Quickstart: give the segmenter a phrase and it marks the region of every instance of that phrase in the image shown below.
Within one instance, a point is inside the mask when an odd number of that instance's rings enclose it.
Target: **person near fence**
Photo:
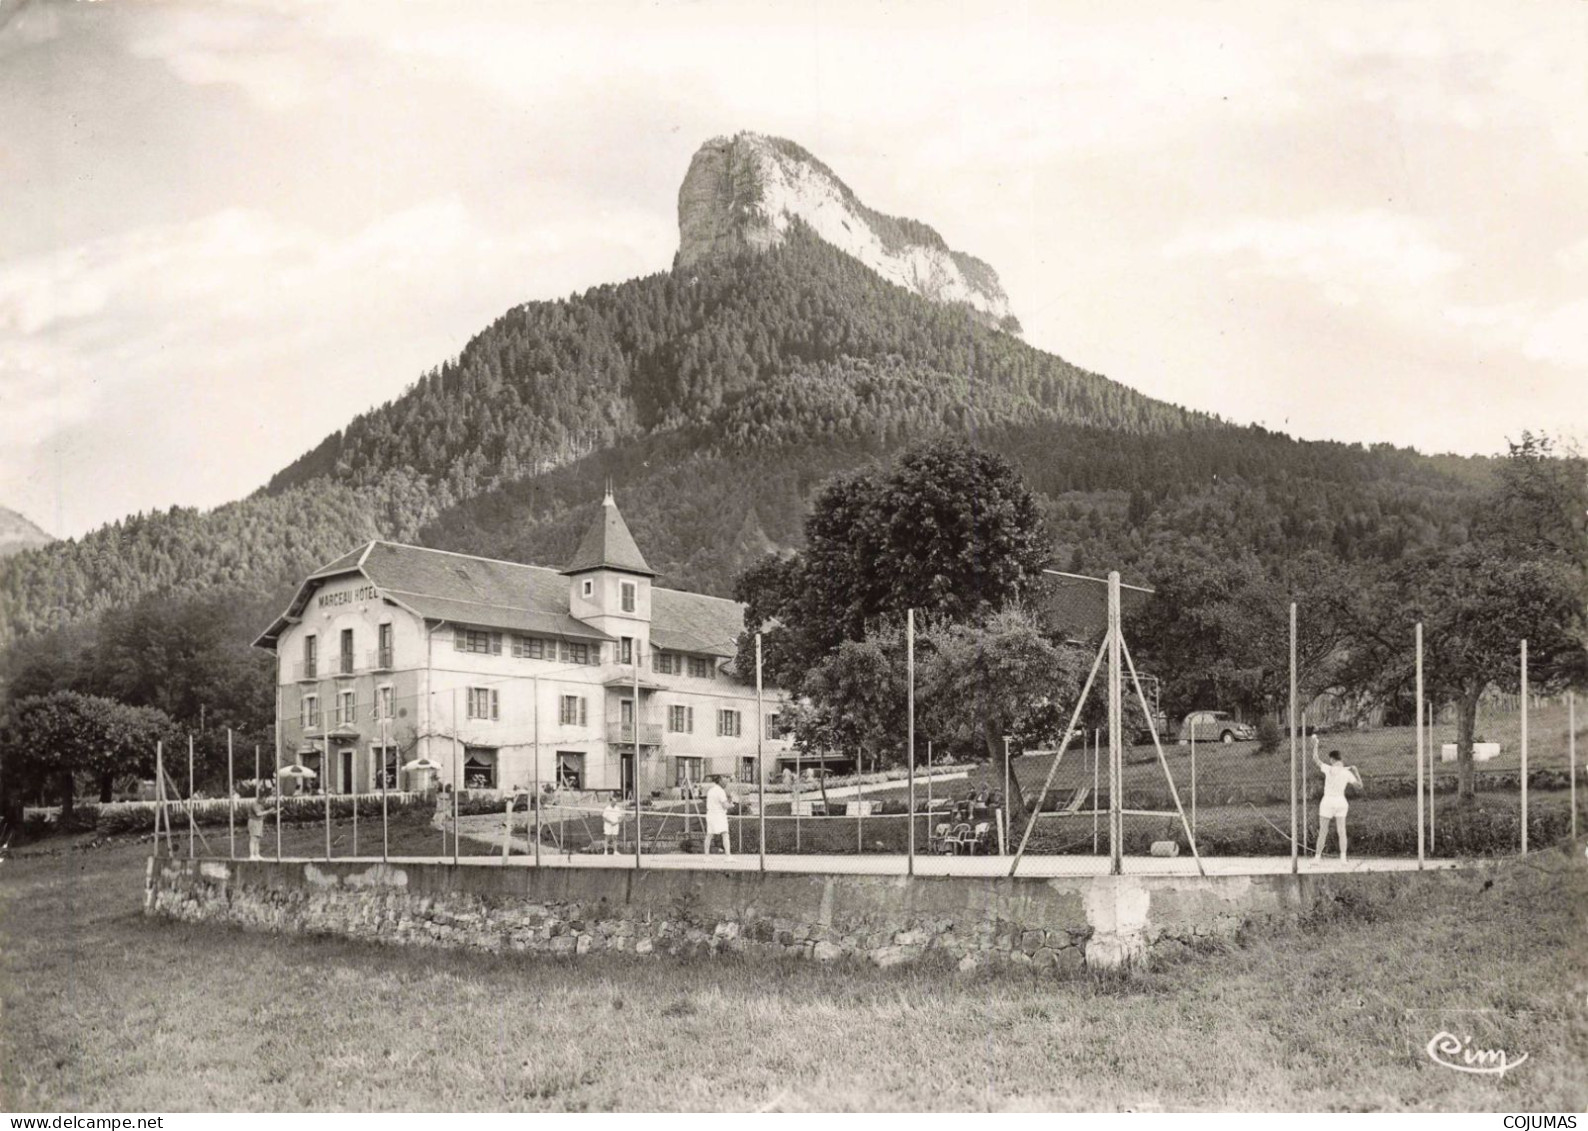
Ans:
[[[267,806],[262,798],[256,798],[250,808],[247,820],[247,826],[249,845],[249,860],[261,860],[261,841],[264,835],[266,819],[277,811],[275,806]]]
[[[1343,765],[1340,750],[1329,751],[1329,762],[1323,762],[1314,749],[1313,758],[1324,777],[1324,791],[1319,807],[1319,827],[1315,859],[1322,860],[1328,836],[1328,823],[1332,817],[1336,825],[1340,860],[1344,862],[1347,856],[1347,839],[1346,824],[1349,805],[1346,795],[1347,786],[1354,784],[1359,790],[1364,788],[1357,767]]]
[[[617,841],[620,835],[625,811],[617,795],[613,793],[602,813],[604,843],[603,848],[604,854],[610,854],[617,851]]]
[[[706,817],[706,832],[703,853],[710,855],[713,839],[720,836],[724,858],[732,859],[729,828],[727,814],[729,799],[723,784],[723,775],[713,775],[705,795]]]

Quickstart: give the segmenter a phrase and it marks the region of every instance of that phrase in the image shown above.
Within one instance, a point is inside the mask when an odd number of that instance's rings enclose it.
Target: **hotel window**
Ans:
[[[537,660],[544,659],[546,655],[546,642],[543,638],[534,637],[514,636],[512,647],[512,653],[515,658],[532,659]]]
[[[628,613],[636,612],[636,584],[629,582],[620,582],[620,595],[621,611]]]
[[[336,725],[352,724],[356,722],[356,692],[352,689],[338,691],[336,713]]]
[[[376,720],[393,719],[393,688],[389,685],[382,685],[376,689],[375,714]]]
[[[782,739],[783,735],[782,727],[779,713],[774,712],[765,715],[765,722],[764,737],[768,740]]]
[[[743,783],[754,783],[756,779],[755,771],[756,767],[756,759],[752,757],[742,757],[740,761],[739,781]]]
[[[306,729],[317,729],[320,725],[319,697],[315,693],[302,696],[300,708],[300,725]]]
[[[489,688],[468,688],[467,693],[467,715],[468,719],[487,720],[499,720],[499,699],[497,690]]]
[[[491,748],[475,747],[465,747],[464,753],[465,757],[463,768],[465,789],[492,789],[496,787],[497,750]]]
[[[711,659],[704,657],[688,656],[688,673],[691,677],[700,678],[715,678],[715,667]]]
[[[378,637],[377,660],[378,666],[387,670],[393,666],[394,653],[393,642],[393,627],[389,621],[378,626]]]
[[[669,674],[673,675],[682,674],[682,658],[676,654],[660,651],[653,649],[653,669],[660,674]]]
[[[355,671],[354,656],[354,633],[352,629],[343,629],[340,634],[340,666],[339,670],[341,674],[351,674]]]
[[[502,650],[501,634],[478,630],[464,629],[455,629],[455,650],[459,652],[494,655],[501,655]]]
[[[307,678],[313,678],[317,676],[317,637],[311,634],[304,637],[303,646],[303,675]]]
[[[668,731],[672,733],[693,733],[693,707],[675,705],[669,706],[667,719]]]
[[[568,751],[558,751],[556,755],[557,759],[557,784],[559,788],[578,790],[583,788],[585,756],[582,752]]]
[[[564,695],[559,699],[559,724],[566,726],[587,726],[587,702],[583,697]]]
[[[589,645],[582,643],[563,642],[561,646],[561,658],[563,662],[578,664],[590,664],[599,662],[599,649],[596,649],[596,659],[591,658],[591,649]]]
[[[718,713],[717,735],[727,737],[738,737],[741,733],[741,716],[739,710],[721,709]]]
[[[704,776],[704,759],[697,757],[680,756],[676,759],[675,772],[675,785],[682,788],[690,788],[702,781]]]
[[[634,639],[631,637],[622,637],[620,640],[620,657],[618,662],[625,664],[632,664],[634,661]]]

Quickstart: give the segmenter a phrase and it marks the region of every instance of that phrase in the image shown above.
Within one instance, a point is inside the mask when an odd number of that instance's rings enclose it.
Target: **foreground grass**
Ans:
[[[144,845],[13,856],[0,871],[0,1107],[15,1110],[563,1109],[1170,1108],[1580,1110],[1588,1101],[1588,952],[1581,940],[1588,881],[1580,848],[1424,885],[1408,896],[1362,900],[1310,928],[1119,980],[1084,977],[1064,983],[1013,972],[959,976],[937,969],[892,970],[719,960],[692,962],[611,957],[565,961],[408,950],[151,921],[141,915]],[[1454,1073],[1430,1063],[1423,1049],[1433,1032],[1476,1018],[1483,1038],[1529,1060],[1501,1079]]]

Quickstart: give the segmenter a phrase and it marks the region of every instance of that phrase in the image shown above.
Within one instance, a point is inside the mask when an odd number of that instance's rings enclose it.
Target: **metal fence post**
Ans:
[[[916,836],[916,805],[914,761],[915,739],[915,721],[914,608],[907,610],[907,731],[908,814],[907,823],[907,874],[913,876],[915,868]],[[757,638],[758,664],[760,639],[758,634]],[[1007,807],[1008,801],[1007,794],[1004,801]]]
[[[1116,570],[1108,574],[1107,641],[1109,664],[1108,702],[1108,725],[1110,740],[1110,874],[1122,875],[1123,837],[1122,790],[1123,786],[1122,717],[1121,621],[1120,610],[1120,576]]]
[[[1298,781],[1299,765],[1296,728],[1297,718],[1297,673],[1296,668],[1297,638],[1297,603],[1291,602],[1289,610],[1289,712],[1290,768],[1290,828],[1292,873],[1299,872]],[[1192,728],[1194,735],[1194,722]]]
[[[1425,865],[1424,760],[1424,743],[1425,737],[1423,720],[1424,676],[1423,624],[1419,621],[1415,627],[1415,688],[1416,740],[1417,844],[1418,869]]]
[[[1570,831],[1571,838],[1574,844],[1577,838],[1576,763],[1575,753],[1576,747],[1575,704],[1574,691],[1567,692],[1568,711],[1569,796],[1570,812]]]
[[[1528,852],[1528,763],[1529,743],[1528,724],[1529,706],[1528,653],[1527,642],[1524,638],[1521,642],[1520,660],[1521,664],[1520,693],[1521,703],[1520,730],[1520,814],[1521,818],[1520,849],[1522,856]]]

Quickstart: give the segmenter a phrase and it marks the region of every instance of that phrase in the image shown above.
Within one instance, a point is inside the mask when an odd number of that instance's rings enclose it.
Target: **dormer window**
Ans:
[[[626,613],[633,613],[636,609],[636,586],[633,582],[620,582],[620,596],[621,610]]]
[[[581,593],[584,598],[592,598],[594,591],[594,580],[589,578],[582,580],[581,589]]]

